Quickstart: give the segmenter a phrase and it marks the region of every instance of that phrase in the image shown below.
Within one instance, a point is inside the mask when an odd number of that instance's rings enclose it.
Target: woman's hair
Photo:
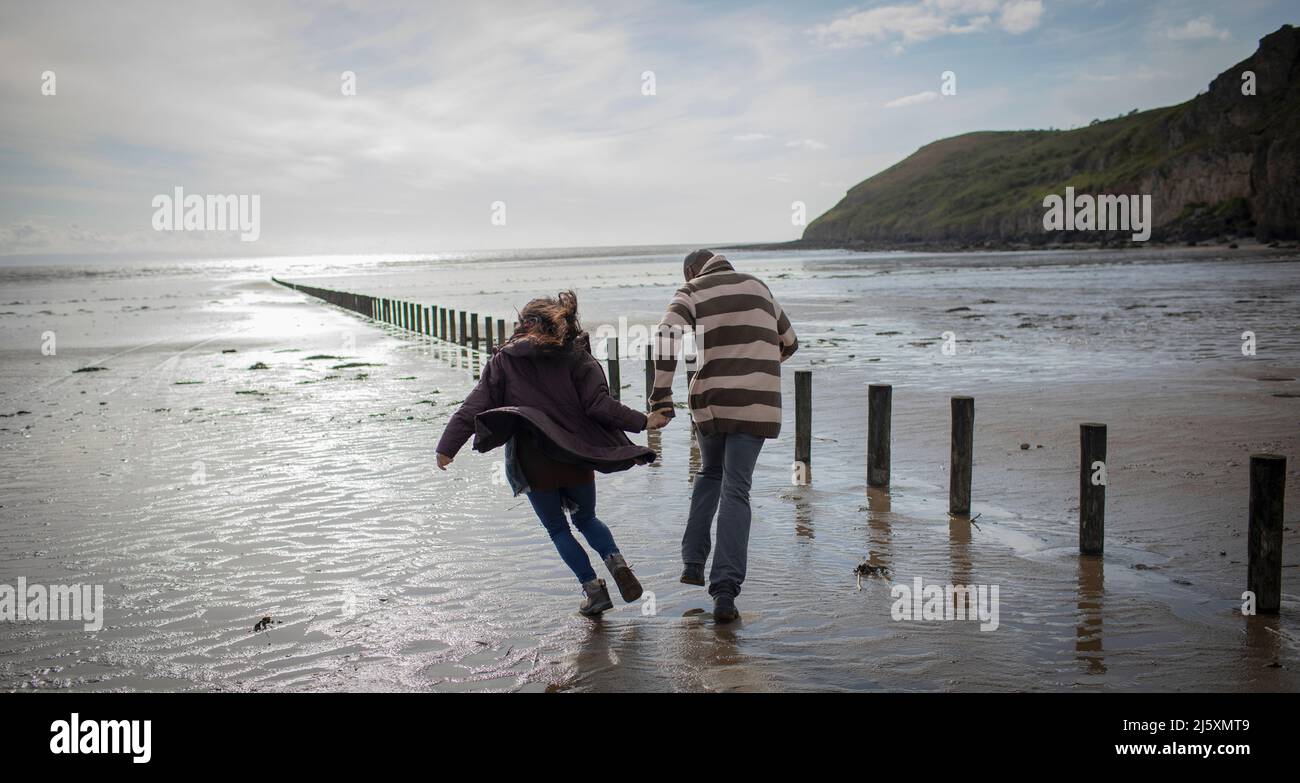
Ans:
[[[570,350],[583,333],[577,314],[578,303],[573,290],[561,291],[556,297],[536,298],[527,303],[519,313],[519,324],[511,339],[528,339],[540,348]]]

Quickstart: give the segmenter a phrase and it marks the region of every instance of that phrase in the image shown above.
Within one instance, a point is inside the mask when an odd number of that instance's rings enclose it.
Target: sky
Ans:
[[[1212,77],[1253,53],[1260,37],[1300,17],[1287,0],[1185,1],[1167,0],[890,0],[864,3],[586,2],[59,2],[0,4],[0,256],[160,254],[181,257],[350,253],[430,253],[469,249],[784,241],[801,235],[794,203],[804,204],[808,222],[835,204],[848,188],[935,140],[969,131],[1075,127],[1127,112],[1182,102],[1205,90]],[[258,196],[260,225],[254,242],[233,231],[155,231],[155,197],[180,187],[186,194]],[[952,71],[956,94],[940,94],[943,72]]]

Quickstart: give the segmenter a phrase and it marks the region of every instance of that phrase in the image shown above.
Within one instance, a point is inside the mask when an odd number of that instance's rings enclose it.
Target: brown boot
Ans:
[[[643,593],[643,588],[621,554],[616,553],[605,559],[605,563],[617,585],[624,601],[630,603],[640,598]]]
[[[614,608],[604,581],[599,578],[583,584],[585,599],[578,609],[581,614],[589,617],[598,616],[605,611]]]

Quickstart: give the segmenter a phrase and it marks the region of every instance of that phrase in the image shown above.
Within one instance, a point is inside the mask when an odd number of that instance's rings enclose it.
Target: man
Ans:
[[[694,330],[699,364],[688,394],[690,409],[697,428],[702,467],[696,476],[688,521],[682,543],[683,583],[704,586],[704,565],[710,552],[712,519],[717,515],[717,544],[708,584],[717,623],[728,623],[738,618],[735,602],[745,577],[751,516],[749,493],[756,461],[765,439],[778,437],[781,425],[780,364],[797,350],[798,344],[791,324],[765,284],[753,276],[737,272],[725,257],[701,248],[686,256],[683,269],[686,282],[676,293],[659,327],[654,388],[650,400],[651,410],[673,417],[672,385],[680,336],[686,329]]]

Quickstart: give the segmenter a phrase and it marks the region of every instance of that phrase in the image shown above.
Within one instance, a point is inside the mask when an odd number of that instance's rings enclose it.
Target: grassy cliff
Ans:
[[[1072,185],[1078,193],[1152,194],[1156,239],[1191,239],[1227,234],[1253,234],[1265,239],[1296,236],[1300,218],[1300,30],[1288,25],[1262,39],[1257,53],[1217,77],[1207,92],[1179,105],[1135,113],[1068,131],[975,132],[930,143],[899,163],[851,188],[843,200],[808,226],[802,238],[808,242],[851,245],[878,244],[1091,241],[1127,241],[1127,233],[1043,231],[1043,197]],[[1241,74],[1248,69],[1256,74],[1256,95],[1243,95]]]

